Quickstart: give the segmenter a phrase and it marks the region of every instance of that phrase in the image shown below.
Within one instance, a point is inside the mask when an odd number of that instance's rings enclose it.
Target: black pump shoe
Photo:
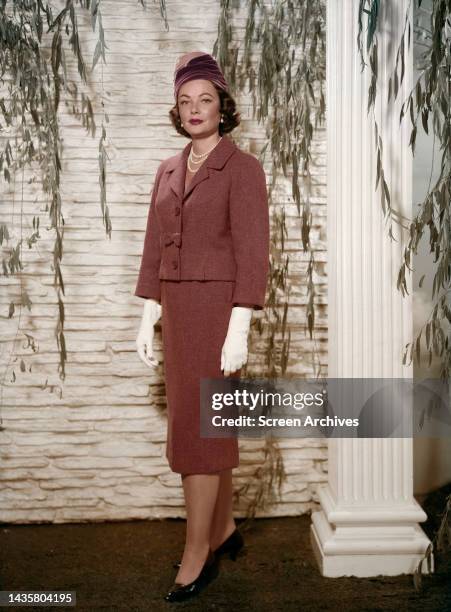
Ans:
[[[228,554],[230,558],[235,561],[240,552],[244,545],[244,539],[236,527],[233,533],[216,549],[213,552],[218,559],[224,555]],[[180,562],[172,564],[175,569],[179,568],[181,564]]]
[[[207,558],[198,577],[193,581],[187,584],[183,584],[175,582],[168,593],[164,598],[167,602],[180,602],[198,595],[208,584],[218,576],[219,570],[219,559],[210,549]]]

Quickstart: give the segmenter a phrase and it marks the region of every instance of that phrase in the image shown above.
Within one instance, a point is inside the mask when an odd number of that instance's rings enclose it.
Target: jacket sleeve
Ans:
[[[161,258],[160,235],[160,231],[158,221],[156,215],[155,204],[159,183],[163,170],[163,166],[164,162],[162,162],[157,171],[152,192],[149,210],[148,213],[147,224],[138,279],[134,294],[135,296],[145,298],[151,298],[159,302],[161,301],[159,270]]]
[[[265,174],[263,168],[258,160],[250,154],[245,153],[233,170],[229,206],[230,221],[235,260],[237,267],[235,288],[232,300],[234,305],[245,304],[251,306],[255,310],[260,310],[264,308],[267,282],[269,270],[269,213]]]

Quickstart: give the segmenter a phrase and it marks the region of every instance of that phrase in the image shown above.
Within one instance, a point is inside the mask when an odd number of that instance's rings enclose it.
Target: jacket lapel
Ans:
[[[182,201],[186,199],[195,187],[203,181],[209,179],[211,174],[209,168],[221,169],[225,164],[229,157],[234,153],[237,148],[235,144],[224,135],[219,142],[193,177],[185,193],[185,180],[188,156],[193,142],[190,141],[179,154],[170,159],[165,170],[169,174],[168,183],[172,190],[176,195],[178,199]]]

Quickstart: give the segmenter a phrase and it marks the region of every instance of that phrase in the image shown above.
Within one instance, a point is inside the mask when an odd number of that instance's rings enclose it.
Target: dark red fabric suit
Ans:
[[[158,168],[152,193],[139,276],[135,291],[136,296],[155,299],[162,304],[162,333],[168,416],[166,454],[171,470],[180,473],[211,473],[238,466],[239,461],[237,438],[200,438],[200,378],[223,378],[220,368],[221,351],[226,335],[232,307],[236,305],[248,305],[258,310],[264,307],[269,264],[269,215],[265,175],[260,161],[240,149],[224,135],[197,172],[184,193],[187,160],[192,141],[178,154],[163,161]],[[239,377],[239,371],[232,376]]]

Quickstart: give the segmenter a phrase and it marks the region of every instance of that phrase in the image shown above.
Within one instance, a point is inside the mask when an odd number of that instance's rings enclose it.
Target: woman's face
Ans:
[[[200,79],[193,79],[183,84],[179,90],[177,99],[179,115],[185,131],[189,133],[191,137],[200,137],[210,135],[218,132],[220,117],[220,98],[212,82],[208,80]],[[192,120],[198,120],[194,124]]]

